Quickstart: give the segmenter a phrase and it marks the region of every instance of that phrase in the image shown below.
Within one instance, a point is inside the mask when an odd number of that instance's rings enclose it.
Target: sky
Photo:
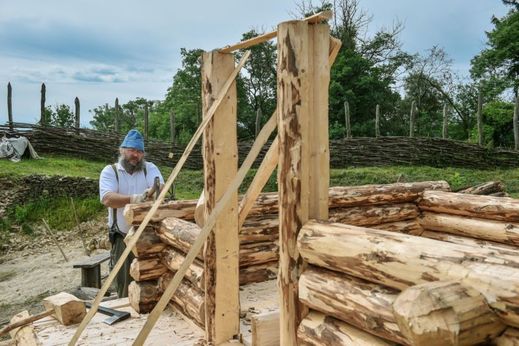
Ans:
[[[181,66],[180,48],[210,50],[238,42],[242,33],[252,29],[270,32],[280,22],[294,18],[299,0],[265,0],[257,1],[223,0],[215,1],[201,0],[183,1],[149,0],[145,1],[129,0],[47,0],[43,1],[31,0],[0,0],[0,124],[7,121],[7,83],[11,82],[13,90],[13,117],[16,122],[36,123],[39,119],[41,82],[46,82],[46,105],[68,104],[73,109],[75,96],[81,100],[81,127],[88,127],[93,114],[87,111],[106,103],[113,104],[117,96],[121,104],[138,97],[154,100],[163,99],[175,73]],[[406,26],[400,36],[405,51],[423,53],[434,45],[442,46],[452,59],[454,71],[467,75],[471,58],[484,48],[486,40],[484,31],[492,30],[491,15],[502,16],[509,10],[498,0],[359,0],[360,7],[372,16],[367,35],[383,27],[391,27],[397,20]]]

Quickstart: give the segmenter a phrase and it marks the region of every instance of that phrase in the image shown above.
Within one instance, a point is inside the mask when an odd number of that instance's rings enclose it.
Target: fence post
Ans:
[[[9,81],[7,88],[8,90],[7,95],[8,115],[8,120],[9,128],[12,132],[13,128],[13,123],[12,104],[12,89],[11,84]]]
[[[147,101],[146,101],[144,109],[144,138],[147,142],[148,138],[148,105]]]
[[[350,138],[352,137],[351,132],[350,113],[350,109],[348,100],[344,102],[345,118],[345,138]]]
[[[255,138],[257,137],[260,130],[262,114],[261,108],[258,107],[256,116],[255,129]]]
[[[170,113],[170,135],[172,146],[172,152],[173,152],[175,145],[175,114],[173,110]]]
[[[40,126],[46,126],[45,110],[46,94],[46,87],[45,83],[42,83],[41,87],[41,91],[40,110]]]
[[[117,97],[115,100],[115,104],[114,121],[114,129],[116,133],[119,133],[120,128],[119,121],[119,114],[120,112],[119,101]]]
[[[375,135],[376,137],[380,137],[380,107],[378,103],[376,106],[375,129]]]
[[[410,124],[409,133],[409,137],[412,138],[414,137],[415,127],[415,119],[416,113],[415,115],[416,107],[416,102],[413,100],[411,104],[410,115]]]
[[[79,133],[80,125],[80,101],[78,97],[75,97],[74,103],[75,107],[75,126],[77,130],[77,133]]]
[[[515,101],[514,113],[513,120],[514,138],[515,146],[515,150],[519,150],[519,89],[516,94]]]
[[[478,139],[478,143],[481,147],[483,144],[483,130],[482,111],[482,103],[483,103],[481,90],[479,90],[478,95],[477,115],[477,121]]]
[[[448,111],[446,102],[443,107],[443,114],[442,133],[442,137],[443,139],[447,139],[448,135]]]

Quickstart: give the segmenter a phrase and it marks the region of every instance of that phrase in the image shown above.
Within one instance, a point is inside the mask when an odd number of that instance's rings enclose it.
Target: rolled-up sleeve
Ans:
[[[110,165],[107,165],[102,171],[100,175],[99,184],[99,191],[100,201],[102,202],[105,195],[110,192],[118,192],[117,180],[115,174],[115,173]]]

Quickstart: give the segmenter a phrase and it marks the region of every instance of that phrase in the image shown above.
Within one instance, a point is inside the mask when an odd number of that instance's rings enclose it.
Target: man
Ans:
[[[101,202],[108,208],[108,214],[109,236],[112,246],[111,252],[110,269],[116,264],[126,247],[124,239],[131,226],[126,223],[123,214],[124,205],[131,203],[141,203],[152,198],[151,190],[155,177],[159,176],[162,189],[164,181],[159,169],[152,163],[145,161],[144,156],[144,140],[139,131],[134,129],[129,131],[119,149],[120,156],[116,164],[105,166],[100,175],[99,186]],[[128,296],[128,286],[132,280],[129,274],[130,265],[134,257],[131,252],[116,277],[116,285],[119,298]]]

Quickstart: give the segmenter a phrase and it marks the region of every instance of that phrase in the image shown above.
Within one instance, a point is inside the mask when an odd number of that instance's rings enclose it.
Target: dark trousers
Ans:
[[[131,263],[135,257],[131,251],[120,270],[116,276],[116,285],[117,293],[119,298],[128,297],[128,286],[133,280],[130,275],[130,267]],[[114,267],[117,262],[126,248],[126,244],[124,243],[124,239],[122,235],[118,233],[115,234],[114,242],[112,243],[110,265],[110,271]]]

